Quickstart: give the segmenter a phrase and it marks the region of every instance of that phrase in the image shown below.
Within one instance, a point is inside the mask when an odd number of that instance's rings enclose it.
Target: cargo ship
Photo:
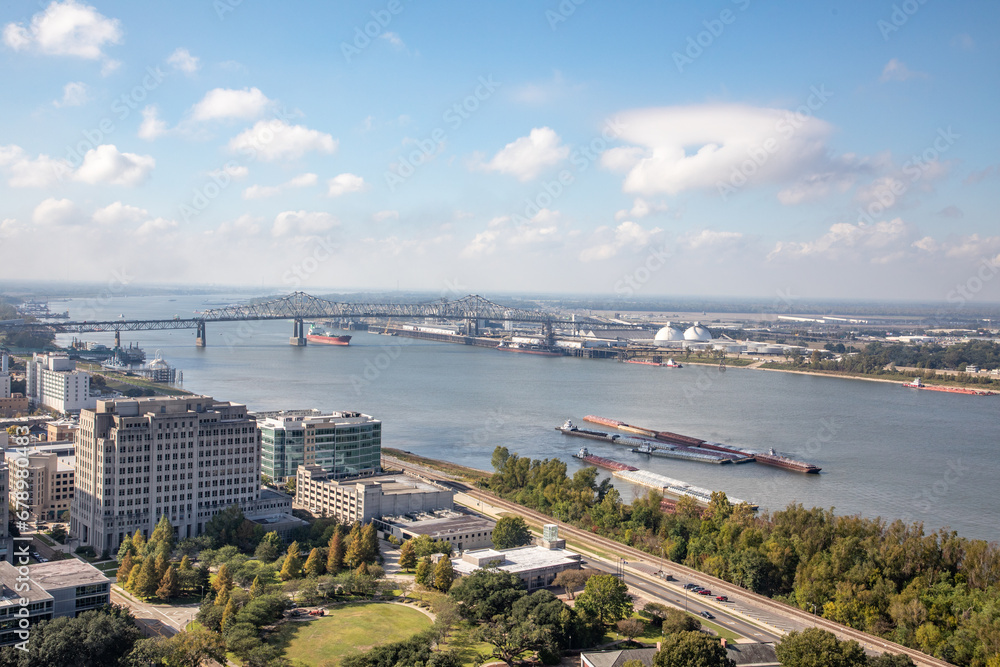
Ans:
[[[574,457],[596,466],[615,471],[635,471],[639,469],[632,466],[598,456],[590,454],[586,447],[582,447]]]
[[[924,385],[921,378],[917,377],[911,382],[902,384],[903,387],[908,388],[922,389],[932,391],[983,396],[989,396],[996,395],[996,392],[985,390],[977,390],[968,388],[943,386],[937,385]]]
[[[332,335],[324,329],[312,324],[306,337],[307,341],[314,343],[330,345],[345,346],[349,345],[352,336],[348,335],[336,336]]]
[[[497,350],[545,356],[565,356],[561,348],[553,346],[538,344],[501,341],[496,348]]]
[[[758,463],[762,464],[810,474],[817,474],[821,471],[820,467],[779,454],[772,448],[765,452],[721,444],[667,431],[657,431],[628,424],[621,421],[592,415],[584,416],[585,421],[609,426],[617,429],[652,437],[657,441],[685,448],[689,451],[694,448],[718,452],[737,457],[747,457]],[[744,461],[734,459],[736,463]]]

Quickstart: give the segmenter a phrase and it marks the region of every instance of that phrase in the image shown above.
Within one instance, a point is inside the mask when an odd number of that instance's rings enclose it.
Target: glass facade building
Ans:
[[[277,482],[283,482],[290,478],[294,479],[299,466],[317,465],[337,479],[377,474],[381,471],[381,422],[368,415],[355,412],[337,412],[325,415],[318,411],[283,411],[256,414],[261,433],[262,453],[262,472]]]

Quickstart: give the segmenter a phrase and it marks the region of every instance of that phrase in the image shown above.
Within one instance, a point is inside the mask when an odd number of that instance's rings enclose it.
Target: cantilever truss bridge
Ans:
[[[480,320],[528,322],[542,324],[550,332],[553,324],[569,324],[606,327],[608,323],[592,318],[575,318],[555,315],[539,310],[527,310],[503,306],[477,295],[471,295],[455,300],[441,299],[423,303],[390,303],[336,302],[322,299],[299,291],[288,295],[268,300],[235,305],[205,311],[198,317],[185,319],[121,320],[97,321],[30,322],[16,321],[0,324],[0,330],[12,328],[42,330],[58,333],[108,332],[185,329],[197,329],[196,345],[204,346],[206,323],[260,320],[292,320],[294,324],[292,340],[304,340],[303,319],[415,318],[435,318],[468,321],[471,331],[477,330]]]

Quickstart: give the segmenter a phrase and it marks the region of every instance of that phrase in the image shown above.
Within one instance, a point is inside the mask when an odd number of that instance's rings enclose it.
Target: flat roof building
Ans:
[[[301,466],[298,471],[294,507],[304,509],[316,515],[331,516],[344,523],[360,522],[364,523],[387,516],[394,516],[454,508],[453,490],[436,483],[401,473],[340,480],[318,466]]]
[[[27,365],[26,385],[28,398],[37,404],[62,413],[78,412],[83,409],[94,408],[96,401],[90,394],[90,376],[87,372],[76,370],[75,362],[69,359],[67,353],[35,353]]]
[[[550,586],[556,575],[562,571],[572,569],[581,569],[581,555],[562,549],[551,549],[539,546],[526,546],[517,548],[501,550],[487,549],[467,551],[458,558],[453,558],[452,562],[455,572],[460,575],[468,575],[478,569],[493,567],[516,574],[525,584],[529,591]]]
[[[262,472],[278,482],[295,477],[299,466],[317,466],[338,479],[380,472],[381,442],[381,422],[368,415],[351,411],[323,414],[315,409],[254,413],[261,433],[262,457]]]
[[[33,521],[67,520],[75,493],[75,457],[73,443],[35,444],[24,449],[10,449],[4,452],[8,474],[6,488],[17,494],[25,494],[9,500],[23,509],[27,509]],[[23,480],[26,484],[17,485],[18,480]],[[18,459],[28,459],[20,464]]]
[[[492,534],[497,522],[485,517],[456,510],[439,510],[432,512],[383,517],[381,521],[385,530],[401,540],[412,539],[426,534],[435,542],[448,541],[453,548],[461,551],[493,547]]]

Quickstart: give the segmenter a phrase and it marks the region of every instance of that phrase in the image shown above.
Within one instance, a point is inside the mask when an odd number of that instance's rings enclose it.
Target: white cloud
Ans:
[[[62,55],[94,60],[105,58],[103,48],[107,45],[120,43],[123,36],[119,20],[106,18],[93,7],[70,0],[62,2],[52,2],[45,10],[34,15],[28,27],[16,22],[5,25],[3,32],[4,43],[14,51],[31,50],[48,55]]]
[[[147,210],[119,202],[115,202],[107,206],[96,210],[92,215],[93,220],[99,224],[109,226],[118,225],[124,223],[137,223],[149,219],[149,214]]]
[[[374,222],[382,222],[388,220],[399,220],[399,212],[396,210],[382,210],[373,214],[372,218]]]
[[[276,237],[312,235],[325,232],[339,225],[339,221],[329,213],[323,212],[309,212],[302,210],[298,211],[287,211],[279,213],[276,217],[272,229],[272,235]]]
[[[47,155],[43,154],[34,159],[27,157],[23,149],[16,145],[0,146],[0,168],[8,174],[8,185],[15,188],[32,187],[45,187],[53,185],[67,178],[72,170],[70,164],[64,159],[52,158]]]
[[[892,58],[884,67],[880,77],[880,82],[897,81],[904,81],[915,78],[927,78],[927,74],[910,70],[905,64],[896,58]]]
[[[515,220],[506,215],[491,219],[484,231],[478,233],[460,252],[460,256],[466,258],[475,258],[493,254],[500,246],[513,247],[551,243],[559,241],[560,224],[562,216],[560,212],[547,209],[542,209],[529,220],[519,216]]]
[[[390,43],[397,50],[406,50],[406,45],[397,33],[388,31],[381,34],[380,37]]]
[[[80,223],[81,219],[79,211],[74,203],[68,199],[48,198],[41,202],[33,211],[32,220],[36,225],[49,226],[63,226]]]
[[[274,196],[289,189],[307,187],[315,185],[318,181],[318,175],[311,173],[305,173],[291,179],[284,183],[277,186],[268,186],[254,185],[245,189],[242,195],[244,199],[259,199]]]
[[[167,63],[173,66],[174,68],[187,74],[192,74],[200,68],[199,58],[192,56],[186,48],[178,47],[167,59]]]
[[[698,105],[642,109],[623,113],[618,118],[619,138],[628,145],[610,149],[602,155],[602,164],[609,168],[628,172],[623,185],[623,191],[648,195],[656,193],[676,194],[693,189],[720,189],[726,186],[740,187],[750,180],[756,183],[787,183],[854,166],[853,161],[829,160],[826,140],[832,132],[832,126],[816,118],[806,106],[807,113],[729,104]],[[821,104],[823,89],[816,94],[814,106]]]
[[[239,119],[250,120],[258,117],[273,105],[273,101],[266,97],[258,88],[232,89],[218,88],[208,91],[202,99],[191,108],[191,118],[196,121],[206,121],[224,119]]]
[[[141,236],[148,235],[159,235],[177,229],[180,225],[174,220],[167,219],[160,217],[148,220],[138,227],[136,234]]]
[[[641,197],[635,198],[631,209],[623,209],[616,212],[615,217],[616,220],[630,219],[641,219],[653,213],[659,213],[667,211],[668,207],[661,203],[652,204]]]
[[[883,263],[899,257],[917,241],[915,231],[899,217],[889,221],[882,221],[872,224],[836,223],[829,228],[828,232],[814,241],[796,242],[778,242],[773,250],[767,256],[768,260],[783,258],[799,259],[814,258],[837,260],[856,260]]]
[[[338,197],[350,193],[358,192],[365,189],[366,185],[362,177],[349,173],[342,173],[329,180],[328,185],[328,196],[333,197]]]
[[[155,105],[148,105],[142,109],[141,114],[143,119],[138,132],[138,137],[147,140],[153,140],[166,133],[167,129],[166,123],[158,117],[158,107]]]
[[[338,142],[330,135],[298,125],[291,126],[279,120],[262,121],[257,122],[254,126],[230,140],[229,149],[234,152],[241,152],[247,155],[256,156],[265,161],[300,159],[305,153],[312,151],[329,154],[336,152]]]
[[[73,175],[74,180],[90,184],[104,184],[134,186],[140,184],[146,180],[155,165],[155,159],[151,156],[120,152],[115,145],[106,144],[87,151],[84,157],[83,162]]]
[[[53,102],[54,106],[59,107],[67,107],[80,106],[84,104],[88,101],[88,88],[86,84],[82,82],[70,82],[64,86],[62,99]]]
[[[744,235],[739,232],[716,231],[707,229],[701,231],[696,234],[689,234],[683,238],[684,244],[691,249],[730,247],[740,244],[744,239]]]
[[[108,58],[102,61],[101,70],[101,75],[106,77],[116,71],[121,67],[122,63],[121,61]]]
[[[543,169],[557,164],[568,157],[570,150],[568,146],[560,145],[561,140],[555,131],[548,127],[533,128],[528,136],[519,138],[505,146],[487,163],[480,165],[481,169],[513,175],[521,181],[533,180]]]
[[[247,214],[243,214],[230,222],[223,222],[213,233],[226,236],[231,235],[244,240],[248,236],[259,234],[264,219]]]
[[[599,242],[582,250],[579,256],[580,260],[586,262],[611,258],[624,249],[629,249],[635,251],[641,250],[648,246],[656,236],[663,232],[659,227],[648,230],[633,221],[625,221],[618,225],[613,231],[606,227],[598,228],[594,235]]]
[[[951,45],[954,47],[969,51],[973,50],[976,44],[975,40],[967,33],[962,33],[955,36],[951,41]]]

